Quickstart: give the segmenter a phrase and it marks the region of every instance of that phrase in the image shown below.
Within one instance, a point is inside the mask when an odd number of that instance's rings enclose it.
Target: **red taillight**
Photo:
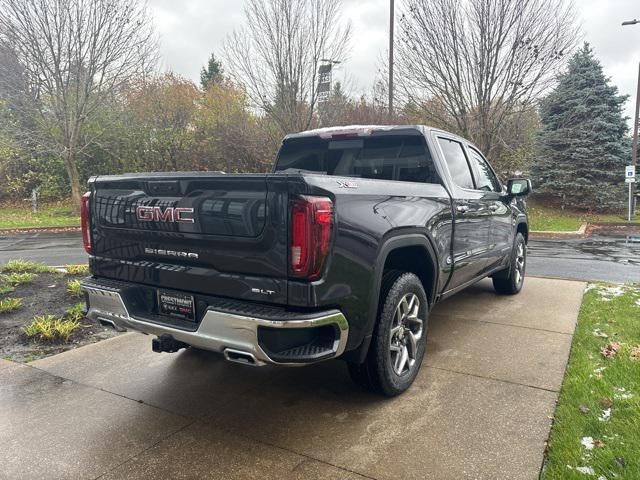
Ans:
[[[333,221],[333,204],[329,198],[321,197],[301,196],[292,202],[291,213],[291,236],[290,259],[290,272],[292,276],[314,280],[321,276],[329,246]]]
[[[89,205],[91,192],[87,192],[82,196],[81,201],[81,228],[82,232],[83,244],[84,248],[87,253],[91,253],[90,221],[90,210]]]

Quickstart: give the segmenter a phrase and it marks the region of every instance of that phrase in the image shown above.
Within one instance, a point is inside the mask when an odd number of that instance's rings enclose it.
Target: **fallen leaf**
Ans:
[[[593,443],[593,445],[597,448],[603,448],[605,447],[605,443],[600,440],[595,440]]]
[[[601,353],[603,357],[608,358],[614,357],[617,353],[621,347],[620,343],[616,342],[612,342],[607,345],[601,349]]]
[[[600,404],[604,409],[611,408],[613,404],[613,400],[611,398],[607,397],[604,397],[600,399]]]
[[[639,361],[640,359],[640,346],[636,346],[632,348],[630,352],[630,360],[635,361]]]
[[[578,408],[581,413],[586,414],[590,411],[589,407],[583,404],[581,404]]]

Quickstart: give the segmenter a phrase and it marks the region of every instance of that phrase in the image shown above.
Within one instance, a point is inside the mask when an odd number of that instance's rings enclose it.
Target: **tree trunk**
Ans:
[[[73,202],[77,209],[81,208],[80,207],[82,193],[81,192],[80,185],[79,176],[76,164],[75,154],[73,149],[68,149],[65,154],[64,157],[66,168],[70,183],[71,189],[71,194]]]

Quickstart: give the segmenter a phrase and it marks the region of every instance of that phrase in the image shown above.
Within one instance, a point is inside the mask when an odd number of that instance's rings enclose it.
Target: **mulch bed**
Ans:
[[[614,235],[612,236],[640,235],[640,225],[639,225],[604,223],[591,223],[587,225],[586,236],[595,235]]]
[[[1,296],[3,297],[22,298],[22,306],[13,312],[0,313],[0,358],[21,362],[26,362],[52,355],[68,350],[99,341],[117,335],[114,329],[104,327],[97,323],[86,318],[81,321],[82,327],[73,334],[67,343],[45,343],[27,338],[22,328],[31,322],[34,316],[48,314],[58,316],[62,316],[68,308],[83,301],[83,298],[70,295],[67,291],[67,281],[83,277],[63,274],[40,273],[31,284],[18,285],[13,292]]]

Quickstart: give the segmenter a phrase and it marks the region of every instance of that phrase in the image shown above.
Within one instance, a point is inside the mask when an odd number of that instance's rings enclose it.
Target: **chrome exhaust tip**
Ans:
[[[260,366],[264,364],[257,360],[254,355],[248,352],[227,348],[223,352],[225,359],[231,362],[242,363],[240,364],[255,366]]]
[[[113,320],[102,317],[99,317],[98,320],[101,325],[105,327],[110,327],[119,332],[123,332],[127,331],[126,328],[121,327],[115,324]]]

